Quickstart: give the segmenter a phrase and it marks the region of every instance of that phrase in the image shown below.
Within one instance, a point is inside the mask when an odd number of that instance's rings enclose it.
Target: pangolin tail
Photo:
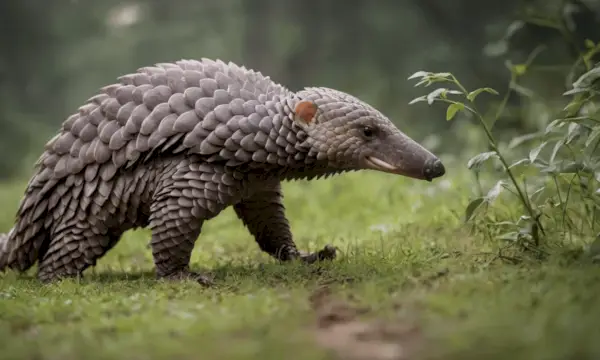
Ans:
[[[13,228],[7,233],[0,233],[0,271],[4,271],[7,268],[10,249],[9,248],[10,241],[9,240],[12,233],[14,232],[14,228]]]
[[[35,183],[35,176],[30,183],[20,204],[17,213],[17,218],[13,227],[8,233],[0,235],[0,272],[6,271],[8,268],[22,272],[26,271],[35,264],[42,249],[48,239],[48,235],[44,225],[48,212],[48,205],[49,203],[47,193],[52,190],[55,183],[47,182],[45,187],[40,189]]]

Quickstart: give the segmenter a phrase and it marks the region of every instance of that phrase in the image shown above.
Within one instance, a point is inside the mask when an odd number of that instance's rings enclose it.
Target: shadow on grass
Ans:
[[[301,283],[312,283],[316,285],[335,283],[346,283],[358,280],[365,280],[365,275],[361,278],[358,273],[347,267],[339,266],[335,264],[315,264],[311,265],[266,263],[258,264],[219,264],[211,269],[200,269],[192,265],[192,271],[208,274],[213,278],[215,287],[228,287],[245,282],[250,282],[254,285],[271,287],[278,286],[296,286]],[[171,281],[157,279],[154,270],[135,270],[131,271],[115,270],[104,270],[100,271],[91,271],[84,274],[83,282],[94,282],[104,284],[133,281],[154,282],[167,282]]]
[[[223,288],[233,290],[247,285],[262,287],[282,287],[340,285],[384,281],[404,288],[427,286],[452,276],[461,274],[499,270],[522,269],[534,270],[548,265],[565,270],[598,267],[580,247],[563,247],[554,249],[549,256],[542,260],[532,258],[521,253],[519,261],[507,261],[494,252],[484,253],[468,253],[435,248],[423,249],[415,253],[397,251],[372,252],[368,254],[355,254],[335,260],[312,264],[298,262],[282,263],[275,262],[254,262],[249,259],[242,261],[221,262],[210,268],[201,268],[193,262],[191,266],[193,271],[206,274],[214,279],[214,288]],[[73,280],[82,284],[110,285],[127,283],[145,285],[182,282],[157,279],[153,268],[113,268],[102,266],[86,270],[81,278]],[[35,275],[36,269],[32,268],[25,274],[0,275],[0,280],[7,280],[7,284],[11,283],[9,278],[33,284],[39,283]],[[194,283],[193,279],[181,283]],[[506,259],[515,260],[514,255]]]

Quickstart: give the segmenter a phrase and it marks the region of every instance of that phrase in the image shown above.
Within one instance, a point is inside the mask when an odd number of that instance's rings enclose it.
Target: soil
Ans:
[[[338,360],[404,360],[415,359],[416,354],[422,344],[422,335],[418,326],[413,321],[403,321],[399,319],[384,319],[372,318],[370,308],[357,306],[347,301],[334,296],[328,287],[321,287],[310,296],[310,301],[317,317],[317,324],[315,334],[317,343],[332,352]]]

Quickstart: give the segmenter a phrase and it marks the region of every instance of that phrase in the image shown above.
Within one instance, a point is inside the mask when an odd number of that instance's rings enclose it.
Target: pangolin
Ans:
[[[445,168],[437,157],[402,132],[384,115],[368,104],[349,94],[326,87],[309,87],[293,92],[260,72],[229,62],[202,58],[198,60],[183,60],[143,67],[102,88],[63,122],[60,131],[46,143],[17,211],[15,224],[9,232],[0,236],[0,270],[12,269],[22,273],[38,262],[37,278],[44,282],[80,275],[115,245],[126,230],[143,227],[151,229],[150,244],[157,278],[192,279],[208,284],[211,278],[189,269],[190,255],[204,223],[230,206],[263,251],[282,261],[297,259],[310,263],[317,260],[335,258],[335,248],[329,245],[317,253],[300,252],[294,243],[282,200],[281,181],[297,179],[310,179],[363,169],[370,169],[430,181],[445,174]]]

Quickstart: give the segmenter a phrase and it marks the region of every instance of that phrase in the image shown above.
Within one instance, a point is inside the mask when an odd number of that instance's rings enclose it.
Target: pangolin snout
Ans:
[[[431,181],[435,178],[442,177],[445,173],[445,168],[440,159],[434,157],[426,161],[423,168],[423,175],[427,181]]]

